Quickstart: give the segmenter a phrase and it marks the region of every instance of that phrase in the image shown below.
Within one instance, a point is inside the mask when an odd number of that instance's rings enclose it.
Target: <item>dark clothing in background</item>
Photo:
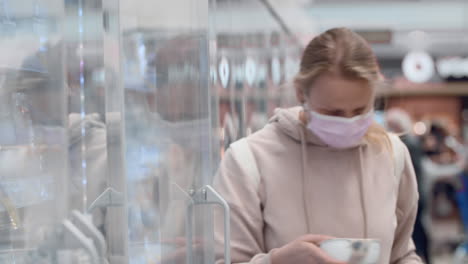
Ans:
[[[413,234],[413,239],[416,246],[416,250],[419,256],[423,258],[427,264],[431,264],[430,258],[430,254],[429,250],[430,246],[429,240],[422,220],[425,207],[425,200],[424,193],[422,188],[423,184],[423,178],[422,159],[424,154],[421,143],[416,137],[405,135],[400,138],[407,147],[409,151],[414,168],[418,183],[420,197],[418,205],[419,205]]]

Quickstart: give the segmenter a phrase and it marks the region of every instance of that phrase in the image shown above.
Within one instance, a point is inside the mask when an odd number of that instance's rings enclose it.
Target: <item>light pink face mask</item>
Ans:
[[[354,118],[348,118],[329,116],[320,114],[314,111],[309,110],[310,115],[310,119],[308,123],[307,128],[324,142],[324,143],[333,148],[342,149],[354,147],[358,145],[366,133],[373,122],[374,113],[371,111],[363,115],[352,117]]]

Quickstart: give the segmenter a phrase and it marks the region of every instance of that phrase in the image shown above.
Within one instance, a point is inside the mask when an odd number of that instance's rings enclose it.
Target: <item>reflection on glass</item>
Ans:
[[[1,47],[5,55],[1,56],[0,65],[0,94],[2,106],[0,108],[0,187],[0,263],[39,263],[38,248],[43,242],[45,236],[53,232],[55,226],[62,217],[67,198],[65,189],[60,190],[66,172],[66,130],[64,92],[62,68],[60,46],[48,42],[49,36],[53,36],[53,32],[47,30],[48,26],[44,24],[48,17],[42,17],[40,10],[42,6],[36,3],[34,20],[27,20],[33,31],[1,31]],[[16,24],[16,9],[8,9],[9,1],[0,1],[2,30],[5,26]],[[7,47],[22,46],[25,49],[12,49]],[[52,57],[50,51],[51,47],[57,48]],[[44,255],[43,260],[49,258]]]
[[[127,149],[126,154],[130,250],[131,263],[185,263],[187,245],[185,241],[185,219],[190,190],[199,188],[204,182],[204,175],[208,175],[210,150],[210,131],[208,85],[208,65],[206,55],[206,38],[203,34],[194,32],[154,32],[136,33],[128,33],[124,39],[125,53],[125,73],[126,135]],[[197,235],[201,235],[202,228],[195,228]]]

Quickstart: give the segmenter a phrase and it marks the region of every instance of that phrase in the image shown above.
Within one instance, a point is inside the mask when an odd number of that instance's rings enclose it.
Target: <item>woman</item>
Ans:
[[[253,157],[248,166],[256,166],[259,177],[255,178],[251,173],[246,173],[245,157],[236,152],[236,143],[226,153],[215,181],[215,187],[231,206],[231,247],[232,263],[312,264],[323,263],[341,263],[326,255],[319,247],[320,243],[333,237],[344,238],[364,238],[379,239],[382,248],[379,263],[422,263],[415,251],[411,236],[417,210],[418,196],[416,179],[408,151],[398,139],[393,145],[389,134],[373,122],[373,107],[376,90],[381,77],[375,56],[365,40],[348,29],[337,27],[314,38],[305,49],[298,74],[295,80],[296,94],[301,107],[278,110],[267,126],[245,140]],[[394,145],[403,149],[400,176],[395,173]],[[222,225],[216,221],[216,244],[223,245]],[[221,246],[217,256],[218,263],[222,263]]]

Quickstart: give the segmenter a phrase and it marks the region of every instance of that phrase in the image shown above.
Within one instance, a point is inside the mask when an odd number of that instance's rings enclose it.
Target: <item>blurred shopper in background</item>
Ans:
[[[459,176],[460,183],[459,187],[457,191],[457,200],[460,212],[465,237],[465,241],[459,245],[455,253],[454,258],[454,264],[468,263],[468,240],[466,239],[468,232],[468,164],[465,160],[465,167],[463,171]]]
[[[441,176],[455,176],[463,170],[465,161],[464,159],[465,155],[463,147],[448,131],[443,122],[437,121],[433,121],[427,134],[423,138],[423,147],[426,155],[423,161],[423,167],[428,178],[434,180]]]
[[[464,152],[463,148],[454,137],[450,135],[448,131],[442,122],[434,121],[431,125],[428,133],[423,138],[424,142],[423,146],[426,155],[422,163],[427,180],[425,190],[431,197],[433,207],[431,211],[433,217],[437,219],[443,219],[449,217],[454,216],[456,207],[455,191],[456,179],[455,177],[461,173],[464,167]]]
[[[451,251],[460,242],[461,236],[459,232],[460,221],[459,206],[456,195],[458,186],[460,182],[458,177],[464,168],[465,158],[465,152],[463,147],[454,136],[450,134],[446,124],[440,120],[434,120],[429,124],[428,132],[423,137],[423,148],[425,155],[422,162],[425,178],[423,189],[428,206],[425,219],[430,235],[434,254],[439,254],[447,249]]]
[[[389,134],[374,122],[373,111],[375,92],[381,81],[379,66],[371,48],[363,38],[346,28],[335,28],[317,36],[308,45],[303,54],[295,84],[298,103],[302,106],[285,109],[278,109],[268,125],[256,133],[231,145],[222,161],[214,185],[231,206],[231,245],[232,263],[312,264],[321,263],[341,263],[325,253],[320,247],[322,242],[332,238],[367,238],[379,240],[381,247],[379,263],[406,264],[422,263],[415,251],[415,247],[411,237],[418,206],[418,194],[416,178],[408,150],[398,137]],[[218,246],[216,263],[223,263],[223,230],[222,217],[216,216],[215,237]]]
[[[418,254],[424,258],[425,262],[429,264],[431,263],[430,256],[430,242],[427,235],[426,229],[423,223],[423,213],[426,207],[426,201],[422,189],[424,178],[422,166],[422,160],[424,156],[421,141],[413,132],[413,122],[408,113],[401,109],[394,108],[387,111],[385,115],[385,123],[388,130],[399,135],[401,140],[407,147],[409,151],[418,183],[418,188],[420,196],[413,235],[413,239],[415,243]]]

